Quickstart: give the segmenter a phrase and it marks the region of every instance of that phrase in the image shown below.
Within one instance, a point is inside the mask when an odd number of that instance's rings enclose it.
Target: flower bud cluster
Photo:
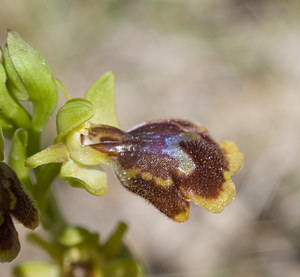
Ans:
[[[19,221],[26,227],[33,229],[37,227],[39,220],[38,211],[32,199],[29,188],[31,184],[28,170],[24,167],[24,162],[27,156],[39,150],[40,140],[40,136],[56,107],[58,90],[57,89],[56,82],[44,57],[38,51],[23,40],[16,31],[9,30],[7,34],[7,40],[3,50],[0,49],[0,155],[1,161],[4,159],[4,144],[3,133],[10,141],[10,148],[8,156],[8,164],[0,162],[0,262],[8,262],[15,258],[20,249],[20,245],[17,233],[12,220],[12,216]],[[32,103],[32,113],[28,112],[23,105],[24,101]]]

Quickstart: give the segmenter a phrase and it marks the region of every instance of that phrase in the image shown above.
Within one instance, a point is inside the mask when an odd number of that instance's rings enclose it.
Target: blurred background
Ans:
[[[11,28],[20,33],[23,38],[45,55],[56,77],[60,79],[73,97],[82,97],[92,82],[108,70],[114,71],[116,76],[116,92],[118,113],[122,129],[128,129],[146,120],[171,117],[188,119],[203,124],[216,140],[234,140],[246,157],[243,168],[233,179],[237,188],[237,198],[220,214],[211,214],[193,204],[189,221],[183,224],[172,222],[143,200],[125,190],[117,181],[111,169],[107,168],[109,175],[109,192],[101,197],[95,197],[82,190],[71,188],[64,182],[57,180],[55,187],[64,212],[71,223],[83,226],[95,232],[100,232],[102,240],[106,238],[120,220],[129,224],[126,241],[145,266],[149,277],[246,276],[299,276],[300,268],[300,174],[299,170],[300,142],[300,1],[254,0],[89,0],[0,0],[0,43],[4,46],[7,28]],[[46,255],[35,247],[26,242],[27,231],[18,223],[23,248],[13,264],[30,259],[34,260],[47,259]],[[45,146],[52,143],[56,134],[54,117],[48,126],[44,141]],[[10,276],[10,265],[2,264],[0,268],[0,276]],[[60,107],[64,100],[60,95]]]

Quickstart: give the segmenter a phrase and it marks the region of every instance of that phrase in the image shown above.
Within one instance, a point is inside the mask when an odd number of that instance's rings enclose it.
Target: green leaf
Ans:
[[[102,76],[90,87],[85,96],[85,98],[89,100],[93,104],[95,109],[95,113],[91,121],[96,124],[101,124],[110,125],[115,127],[119,126],[116,110],[115,104],[114,81],[114,75],[112,72],[108,72]]]
[[[45,126],[56,107],[58,94],[56,83],[49,66],[44,56],[38,51],[23,40],[17,32],[10,30],[7,35],[7,43],[4,55],[4,64],[6,69],[8,80],[8,87],[18,100],[27,101],[31,101],[33,104],[33,129],[41,132]]]
[[[57,128],[57,133],[58,135],[55,140],[56,143],[61,141],[67,134],[88,120],[93,116],[94,112],[93,105],[87,100],[80,98],[75,98],[66,102],[64,106],[61,107],[57,114],[56,122]]]
[[[102,170],[100,166],[96,165],[91,166],[79,164],[72,160],[67,161],[69,162],[63,163],[61,168],[60,177],[62,180],[66,180],[71,186],[78,188],[83,188],[93,195],[104,195],[107,191],[107,178],[106,173]]]
[[[26,110],[17,102],[15,100],[10,94],[8,91],[5,83],[6,79],[5,71],[3,66],[0,62],[0,115],[4,116],[6,118],[11,120],[19,127],[29,128],[31,125],[31,120],[30,116]]]
[[[9,76],[7,83],[8,83],[9,88],[10,92],[14,95],[14,97],[20,101],[29,101],[30,97],[20,77],[16,71],[16,70],[12,61],[9,52],[7,44],[4,49],[4,54],[5,56],[4,63],[6,71]]]
[[[66,147],[63,143],[59,143],[54,145],[53,145],[31,156],[25,160],[25,166],[32,168],[34,168],[40,166],[44,164],[53,163],[59,163],[67,161],[69,159],[69,155],[68,151]]]
[[[8,163],[12,169],[16,172],[21,182],[29,186],[30,182],[29,174],[28,170],[24,165],[24,164],[26,157],[26,151],[28,143],[28,132],[24,129],[17,129],[14,134],[12,138],[11,143],[10,150],[8,158]]]
[[[25,262],[18,266],[14,269],[14,276],[19,277],[62,277],[61,272],[58,266],[56,265],[44,262]]]

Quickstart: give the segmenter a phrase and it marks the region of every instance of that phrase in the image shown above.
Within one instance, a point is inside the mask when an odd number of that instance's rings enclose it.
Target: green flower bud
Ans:
[[[56,238],[48,241],[35,234],[31,234],[28,239],[38,245],[50,255],[53,261],[52,263],[27,262],[20,265],[14,271],[17,277],[29,277],[38,276],[37,272],[46,274],[41,276],[61,277],[82,276],[93,277],[112,277],[116,276],[125,277],[140,277],[144,276],[144,272],[143,268],[126,246],[123,241],[127,227],[122,221],[104,244],[99,244],[99,234],[90,232],[84,228],[78,227],[68,227]]]
[[[31,101],[33,104],[33,129],[41,133],[49,118],[55,109],[57,102],[57,96],[58,92],[55,80],[48,64],[44,56],[22,39],[17,32],[9,30],[7,37],[7,42],[4,53],[4,64],[8,79],[7,84],[9,91],[13,94],[15,98],[21,101]]]
[[[8,125],[7,127],[9,127],[9,125],[16,125],[14,126],[20,127],[29,128],[31,123],[31,119],[30,116],[26,110],[12,97],[7,89],[6,84],[7,79],[6,75],[5,70],[1,62],[0,63],[0,119],[1,117],[4,122],[8,122],[4,126]]]

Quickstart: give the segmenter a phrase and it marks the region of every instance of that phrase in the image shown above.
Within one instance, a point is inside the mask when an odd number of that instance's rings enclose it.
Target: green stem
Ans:
[[[37,183],[34,192],[34,196],[41,212],[41,221],[45,230],[51,233],[55,237],[63,230],[65,229],[67,225],[66,220],[63,215],[55,197],[52,190],[50,189],[51,185],[55,179],[59,172],[61,164],[51,163],[53,164],[44,165],[40,170],[36,172]]]
[[[57,238],[68,225],[59,207],[52,190],[49,190],[43,206],[41,210],[41,221],[43,226],[46,231],[50,233],[53,237]]]
[[[44,201],[45,196],[51,185],[59,173],[61,165],[60,163],[51,163],[40,167],[39,170],[35,171],[37,180],[37,185],[34,192],[35,196],[36,197],[40,203],[41,205]]]
[[[39,151],[40,151],[41,137],[41,132],[37,130],[31,129],[29,135],[28,148],[28,156],[30,156],[34,154]]]

